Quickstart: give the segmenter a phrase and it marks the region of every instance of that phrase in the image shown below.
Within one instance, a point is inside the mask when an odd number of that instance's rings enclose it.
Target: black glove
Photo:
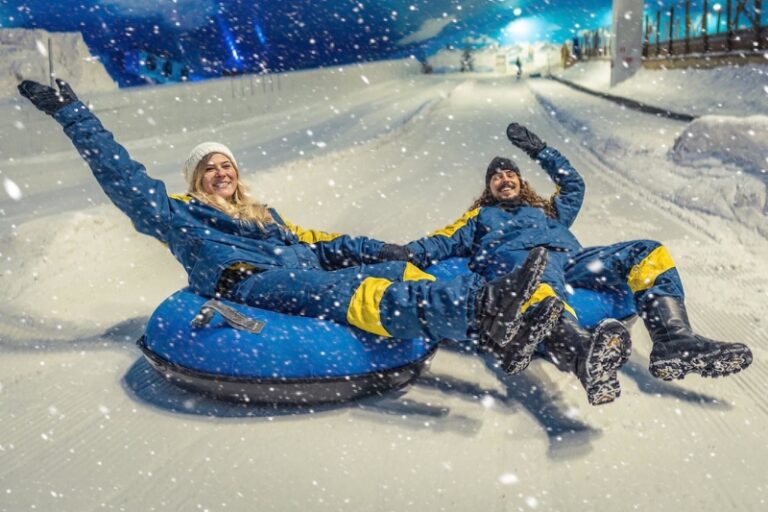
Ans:
[[[379,261],[408,261],[409,259],[410,253],[406,247],[401,245],[385,243],[381,248],[378,254]]]
[[[535,159],[541,150],[545,148],[546,144],[537,136],[526,128],[517,123],[511,123],[507,128],[507,136],[512,143],[513,144],[528,154],[531,158]]]
[[[55,79],[60,91],[57,91],[53,88],[33,81],[27,80],[22,81],[18,86],[19,93],[28,99],[40,110],[49,115],[52,115],[61,108],[68,104],[78,101],[76,94],[66,82],[60,79]]]

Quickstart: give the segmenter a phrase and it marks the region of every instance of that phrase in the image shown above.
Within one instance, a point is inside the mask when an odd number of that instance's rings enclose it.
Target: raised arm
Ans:
[[[537,136],[526,128],[516,123],[511,123],[507,128],[507,136],[512,143],[525,152],[533,159],[537,160],[552,180],[557,185],[557,190],[553,197],[553,201],[559,220],[568,227],[572,225],[583,203],[585,188],[584,181],[576,170],[565,157],[553,148],[549,147]]]
[[[170,202],[163,183],[148,176],[143,165],[131,159],[126,149],[114,140],[112,134],[106,130],[98,119],[77,97],[70,87],[61,80],[57,80],[59,91],[31,81],[24,81],[19,86],[20,93],[31,101],[38,109],[51,116],[62,125],[65,133],[88,164],[101,187],[113,203],[130,218],[138,231],[152,236],[167,243],[170,226]]]
[[[562,223],[569,227],[573,224],[583,203],[585,192],[585,184],[581,176],[565,157],[553,148],[547,147],[536,156],[542,167],[548,174],[558,188],[552,199],[559,219]]]

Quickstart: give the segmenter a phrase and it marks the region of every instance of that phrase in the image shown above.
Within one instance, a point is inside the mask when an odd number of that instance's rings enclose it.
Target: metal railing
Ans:
[[[656,11],[654,15],[645,15],[643,54],[645,58],[660,58],[669,56],[711,52],[754,51],[768,48],[768,28],[763,24],[762,7],[762,0],[725,0],[724,4],[720,3],[711,3],[707,0],[678,0]]]

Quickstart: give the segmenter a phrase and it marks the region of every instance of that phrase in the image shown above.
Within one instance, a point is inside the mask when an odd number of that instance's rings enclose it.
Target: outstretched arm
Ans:
[[[389,245],[377,240],[361,236],[357,237],[343,234],[303,228],[283,219],[276,211],[271,210],[272,215],[277,219],[303,243],[309,244],[324,268],[330,270],[396,259],[383,257],[382,250]]]
[[[423,238],[408,243],[405,247],[408,252],[408,260],[421,268],[425,268],[438,261],[454,257],[466,257],[471,255],[473,248],[478,216],[481,209],[477,208],[467,212],[455,222]]]
[[[163,183],[148,176],[143,165],[131,159],[126,149],[114,140],[112,135],[78,98],[66,82],[57,79],[59,91],[32,81],[24,81],[18,87],[21,94],[28,99],[40,110],[51,116],[60,124],[80,154],[86,161],[104,191],[114,204],[130,218],[138,231],[153,236],[163,242],[167,242],[170,225],[170,202]]]
[[[526,128],[516,123],[511,123],[507,128],[507,136],[511,142],[525,152],[533,159],[537,160],[552,180],[557,185],[557,190],[552,199],[559,219],[564,224],[569,227],[573,224],[584,200],[585,186],[584,181],[576,170],[565,157],[553,148],[549,147],[537,136]]]

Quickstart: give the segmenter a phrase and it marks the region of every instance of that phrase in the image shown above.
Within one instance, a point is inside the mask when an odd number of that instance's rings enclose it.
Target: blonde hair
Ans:
[[[196,199],[225,213],[234,218],[250,223],[256,223],[261,229],[267,225],[275,222],[265,205],[256,202],[250,197],[247,187],[241,179],[239,169],[234,161],[230,161],[238,177],[238,183],[234,194],[228,200],[217,195],[208,193],[203,190],[202,184],[203,176],[209,160],[214,153],[204,155],[195,168],[190,185],[190,195]]]
[[[536,193],[526,180],[520,179],[520,190],[519,197],[522,204],[543,209],[545,214],[552,218],[557,218],[557,213],[555,209],[553,200],[554,196],[546,199]],[[473,203],[469,210],[473,210],[480,207],[493,205],[499,203],[498,199],[494,198],[489,188],[487,185],[482,194]]]

